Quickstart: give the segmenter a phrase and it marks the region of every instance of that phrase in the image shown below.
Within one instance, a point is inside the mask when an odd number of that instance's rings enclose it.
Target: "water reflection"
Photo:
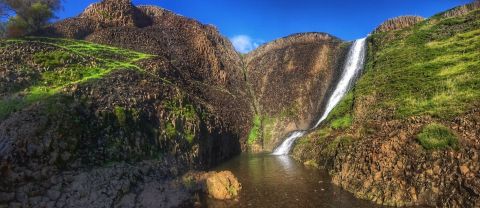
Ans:
[[[224,202],[214,200],[204,197],[202,203],[204,207],[267,207],[328,207],[379,207],[369,202],[356,199],[350,194],[331,184],[329,176],[326,172],[314,169],[306,168],[288,156],[276,156],[264,154],[260,155],[250,155],[246,154],[237,157],[226,163],[216,168],[215,170],[230,170],[236,175],[242,184],[243,188],[240,194],[240,200]]]

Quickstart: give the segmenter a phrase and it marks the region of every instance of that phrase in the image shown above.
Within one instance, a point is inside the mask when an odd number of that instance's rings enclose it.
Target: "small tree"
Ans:
[[[21,36],[38,31],[39,30],[48,23],[49,20],[54,17],[54,11],[60,8],[60,0],[0,0],[0,7],[3,7],[5,11],[9,9],[16,15],[9,18],[7,29],[8,36],[12,36],[14,37]]]

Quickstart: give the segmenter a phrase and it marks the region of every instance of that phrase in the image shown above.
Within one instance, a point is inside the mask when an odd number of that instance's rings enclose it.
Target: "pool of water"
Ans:
[[[330,177],[326,171],[306,167],[288,156],[275,156],[267,154],[252,155],[250,154],[243,154],[215,168],[215,171],[227,170],[232,171],[242,184],[242,188],[239,199],[234,201],[217,201],[204,196],[201,203],[205,207],[252,207],[259,208],[302,207],[314,207],[318,208],[327,207],[350,207],[363,208],[382,207],[367,201],[356,199],[353,195],[332,184]]]

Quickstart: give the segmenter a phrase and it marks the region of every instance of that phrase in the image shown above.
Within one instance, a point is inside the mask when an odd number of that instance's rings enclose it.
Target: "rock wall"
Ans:
[[[480,2],[479,0],[475,0],[475,1],[469,4],[464,5],[450,10],[443,13],[442,16],[445,17],[452,17],[464,15],[472,11],[480,9]]]
[[[335,165],[333,169],[333,182],[351,192],[357,197],[374,201],[380,204],[395,206],[427,205],[445,207],[477,207],[479,203],[480,186],[478,173],[480,169],[479,161],[480,147],[479,139],[480,134],[478,122],[480,118],[480,113],[478,109],[451,121],[448,126],[463,138],[467,138],[459,151],[453,150],[433,151],[435,152],[418,151],[422,148],[414,139],[423,126],[433,122],[431,118],[413,118],[405,122],[391,121],[382,124],[378,123],[376,134],[363,139],[350,146],[335,156]]]
[[[336,80],[343,64],[343,59],[348,49],[348,44],[330,35],[322,33],[306,33],[289,36],[269,43],[248,54],[245,58],[246,67],[245,68],[250,89],[254,99],[256,114],[261,120],[261,126],[258,137],[253,146],[260,150],[271,151],[281,143],[286,134],[294,130],[310,128],[323,110],[324,98],[329,92],[330,87]]]
[[[401,16],[399,17],[393,18],[388,20],[384,22],[378,27],[374,30],[374,33],[388,32],[389,31],[400,30],[409,27],[418,23],[424,20],[424,18],[419,16]]]
[[[133,69],[119,69],[104,76],[84,83],[72,84],[65,87],[58,93],[27,106],[14,110],[8,116],[0,118],[0,197],[0,206],[15,206],[28,207],[32,206],[71,207],[110,206],[129,193],[141,196],[144,190],[146,195],[151,194],[149,187],[164,187],[168,177],[175,177],[189,170],[207,168],[240,153],[241,149],[239,135],[225,129],[215,115],[209,113],[209,107],[174,84],[164,79],[171,66],[167,60],[156,56],[155,67],[146,67],[141,71]],[[0,109],[2,113],[9,107],[9,99],[23,96],[24,91],[46,73],[57,70],[74,69],[70,68],[72,64],[79,64],[83,67],[98,66],[103,60],[96,59],[95,54],[102,51],[92,51],[92,54],[79,54],[47,42],[25,40],[21,42],[1,42],[0,57],[5,61],[1,63],[0,73],[7,75],[0,80],[0,86],[10,86],[1,92]],[[38,55],[60,51],[70,54],[59,66],[44,69],[38,61]],[[190,194],[184,195],[175,204],[191,199]],[[156,199],[146,199],[141,203],[150,201],[157,203]],[[139,64],[149,66],[149,60]],[[110,57],[114,63],[119,57]],[[134,172],[127,172],[127,167],[131,168]],[[122,164],[118,166],[111,167],[112,164]],[[174,196],[177,190],[172,190]],[[130,166],[123,163],[135,164]]]
[[[216,116],[217,126],[222,126],[226,132],[231,132],[245,139],[250,127],[249,122],[252,118],[252,114],[246,90],[246,84],[241,66],[241,60],[239,54],[235,52],[230,42],[225,38],[212,26],[205,25],[195,20],[184,17],[158,7],[150,6],[133,6],[129,0],[117,1],[106,0],[99,3],[91,5],[78,17],[59,22],[52,25],[44,31],[45,35],[57,37],[76,38],[85,39],[92,42],[116,46],[156,55],[169,61],[169,67],[161,76],[176,84],[187,92],[197,102],[208,107],[210,113]],[[159,71],[154,59],[143,65],[150,70]]]

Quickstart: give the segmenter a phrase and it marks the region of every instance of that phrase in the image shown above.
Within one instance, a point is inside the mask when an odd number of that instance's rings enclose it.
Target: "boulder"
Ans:
[[[242,187],[238,180],[231,171],[225,171],[217,172],[211,171],[213,172],[190,172],[186,174],[182,178],[183,184],[186,189],[192,192],[202,192],[208,195],[212,198],[219,200],[228,200],[237,198]]]
[[[217,173],[211,174],[206,180],[206,186],[208,194],[212,197],[216,199],[222,200],[229,199],[233,199],[237,197],[241,189],[241,185],[231,171],[223,171]]]

